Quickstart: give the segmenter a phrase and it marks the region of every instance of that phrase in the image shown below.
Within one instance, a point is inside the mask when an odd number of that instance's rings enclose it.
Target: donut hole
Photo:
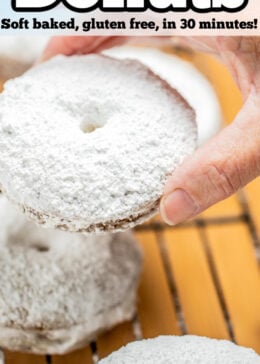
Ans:
[[[34,237],[30,239],[26,233],[26,228],[23,235],[23,233],[20,233],[9,236],[8,245],[12,248],[16,249],[19,248],[27,250],[33,250],[41,253],[45,253],[49,251],[50,247],[43,241]]]
[[[93,104],[89,105],[88,106],[84,108],[84,116],[80,124],[80,128],[83,133],[87,134],[95,132],[96,130],[101,128],[104,127],[108,120],[110,115],[110,111],[107,107],[106,105],[96,105],[93,101]]]
[[[51,249],[46,245],[41,244],[43,243],[36,243],[32,245],[31,244],[31,249],[35,250],[41,253],[45,253],[49,251]]]
[[[104,125],[100,125],[96,123],[91,123],[87,121],[83,121],[80,126],[81,131],[86,134],[94,132],[95,130],[100,128]]]

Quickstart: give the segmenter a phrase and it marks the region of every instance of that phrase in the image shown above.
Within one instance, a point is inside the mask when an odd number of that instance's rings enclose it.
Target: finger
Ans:
[[[164,196],[161,202],[161,214],[164,220],[171,225],[175,225],[193,217],[215,203],[228,197],[240,188],[259,175],[260,169],[260,146],[259,142],[260,128],[260,99],[255,97],[250,97],[233,124],[226,128],[221,133],[195,152],[194,155],[186,159],[181,167],[176,170],[166,185]]]
[[[225,63],[229,69],[234,79],[242,93],[244,99],[247,99],[251,92],[260,92],[260,66],[259,62],[260,50],[260,37],[218,37],[217,41],[219,52],[220,52]]]
[[[53,37],[50,41],[45,50],[40,58],[37,62],[38,63],[45,61],[51,58],[56,55],[61,54],[67,55],[78,54],[85,54],[93,52],[102,49],[102,44],[104,49],[106,44],[112,44],[117,42],[119,37],[107,36],[63,36],[61,37]],[[120,37],[122,42],[128,40],[124,37]]]
[[[208,37],[210,36],[204,37],[199,36],[196,36],[192,37],[178,37],[182,43],[193,48],[194,49],[198,51],[203,52],[215,54],[217,53],[216,39],[218,38],[214,37]]]
[[[134,45],[139,43],[144,44],[151,44],[170,45],[170,37],[139,37],[117,36],[78,36],[70,37],[66,36],[58,37],[54,37],[51,39],[41,57],[37,60],[36,64],[40,63],[49,59],[56,55],[61,54],[67,55],[78,54],[85,54],[93,52],[97,53],[101,52],[106,49],[116,46],[124,44],[132,41]]]
[[[172,44],[181,47],[189,48],[195,51],[207,53],[212,55],[219,60],[221,60],[221,55],[218,50],[217,43],[217,37],[201,37],[197,36],[191,37],[178,37],[174,36],[173,38],[172,36]]]
[[[182,42],[197,50],[213,54],[217,58],[221,60],[225,63],[229,70],[242,93],[245,100],[248,97],[253,88],[260,93],[260,67],[259,63],[260,49],[260,41],[259,37],[184,37]]]
[[[95,48],[95,53],[99,53],[105,50],[106,49],[110,48],[127,43],[130,39],[130,37],[122,36],[115,36],[111,37],[106,37],[106,39],[97,46]]]

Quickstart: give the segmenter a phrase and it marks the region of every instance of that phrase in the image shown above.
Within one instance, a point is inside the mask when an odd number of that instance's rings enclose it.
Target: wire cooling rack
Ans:
[[[172,228],[168,227],[157,217],[148,223],[136,228],[134,233],[144,250],[145,255],[144,266],[138,296],[137,312],[131,321],[120,325],[101,336],[85,349],[63,356],[37,356],[24,354],[5,352],[5,364],[93,364],[130,341],[170,334],[176,335],[191,334],[231,340],[238,344],[254,348],[260,355],[260,277],[259,272],[260,250],[260,179],[257,179],[237,195],[216,205],[191,222]],[[230,123],[241,105],[241,98],[230,76],[224,67],[205,55],[177,51],[181,56],[191,60],[208,77],[215,87],[221,103],[225,122]]]
[[[137,313],[131,321],[120,325],[100,337],[85,349],[65,356],[37,356],[5,352],[5,364],[94,364],[113,351],[131,341],[163,335],[172,334],[177,335],[190,334],[229,339],[241,345],[252,347],[260,354],[260,280],[259,273],[260,251],[259,231],[260,225],[260,204],[256,202],[260,186],[260,180],[256,180],[244,191],[210,209],[198,218],[186,224],[173,228],[166,226],[158,217],[146,224],[135,228],[135,234],[145,253],[144,267],[138,297]]]

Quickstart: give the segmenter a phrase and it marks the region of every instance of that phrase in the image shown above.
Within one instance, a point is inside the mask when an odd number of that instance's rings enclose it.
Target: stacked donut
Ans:
[[[135,310],[135,294],[141,266],[141,251],[132,235],[128,233],[102,236],[86,236],[39,228],[14,209],[5,197],[0,197],[0,268],[1,272],[0,285],[0,343],[2,347],[17,351],[42,354],[65,353],[85,345],[98,334],[125,320],[129,320],[133,317]]]
[[[102,332],[123,321],[131,319],[135,312],[136,291],[141,270],[142,254],[132,234],[126,231],[157,213],[160,199],[167,179],[189,154],[195,150],[197,142],[197,131],[194,111],[183,97],[188,98],[183,90],[158,69],[147,67],[152,50],[146,50],[147,57],[137,50],[141,63],[126,55],[127,60],[120,60],[102,55],[58,57],[32,69],[19,78],[7,82],[0,98],[0,177],[1,189],[6,197],[0,198],[0,346],[12,350],[44,354],[65,353],[85,345]],[[135,362],[143,364],[180,362],[185,352],[185,363],[193,363],[194,346],[212,359],[212,344],[205,339],[163,338],[151,344],[137,343],[105,359],[103,363],[128,364]],[[256,354],[242,349],[233,356],[233,347],[225,343],[226,353],[219,347],[219,361],[231,364],[230,358],[245,358],[240,363],[258,363]],[[174,67],[184,74],[189,68],[173,58]],[[153,53],[162,62],[169,62],[163,54]],[[197,352],[197,363],[209,363],[214,361],[203,361]]]

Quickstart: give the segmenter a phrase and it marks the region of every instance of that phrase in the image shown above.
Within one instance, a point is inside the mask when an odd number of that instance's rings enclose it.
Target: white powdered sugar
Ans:
[[[167,178],[184,159],[195,150],[197,137],[193,111],[183,99],[163,81],[152,74],[146,67],[135,61],[119,61],[104,56],[90,55],[66,57],[60,56],[27,72],[24,76],[8,82],[0,99],[0,180],[3,190],[12,202],[23,208],[29,217],[46,226],[73,231],[87,232],[114,231],[126,229],[146,219],[156,212]]]
[[[123,321],[131,319],[135,311],[136,292],[142,260],[142,255],[139,247],[130,233],[85,237],[80,234],[65,233],[55,230],[41,229],[31,222],[26,220],[23,214],[17,213],[6,199],[1,196],[0,204],[0,346],[11,350],[45,354],[64,353],[85,345],[99,333]]]
[[[49,37],[16,36],[0,36],[0,79],[3,81],[17,76],[21,74],[27,70],[35,61],[39,57],[43,51],[48,42]]]
[[[122,348],[105,359],[101,360],[99,364],[187,364],[260,364],[260,357],[251,349],[238,346],[226,340],[219,340],[189,335],[180,337],[174,336],[163,336],[156,338],[132,343]]]
[[[198,127],[198,138],[199,144],[203,144],[218,131],[222,122],[221,108],[215,92],[213,88],[209,82],[192,64],[177,57],[166,53],[154,48],[150,48],[129,46],[119,46],[105,51],[104,53],[113,57],[121,59],[135,59],[146,65],[156,74],[166,81],[182,95],[196,111],[196,119]]]

